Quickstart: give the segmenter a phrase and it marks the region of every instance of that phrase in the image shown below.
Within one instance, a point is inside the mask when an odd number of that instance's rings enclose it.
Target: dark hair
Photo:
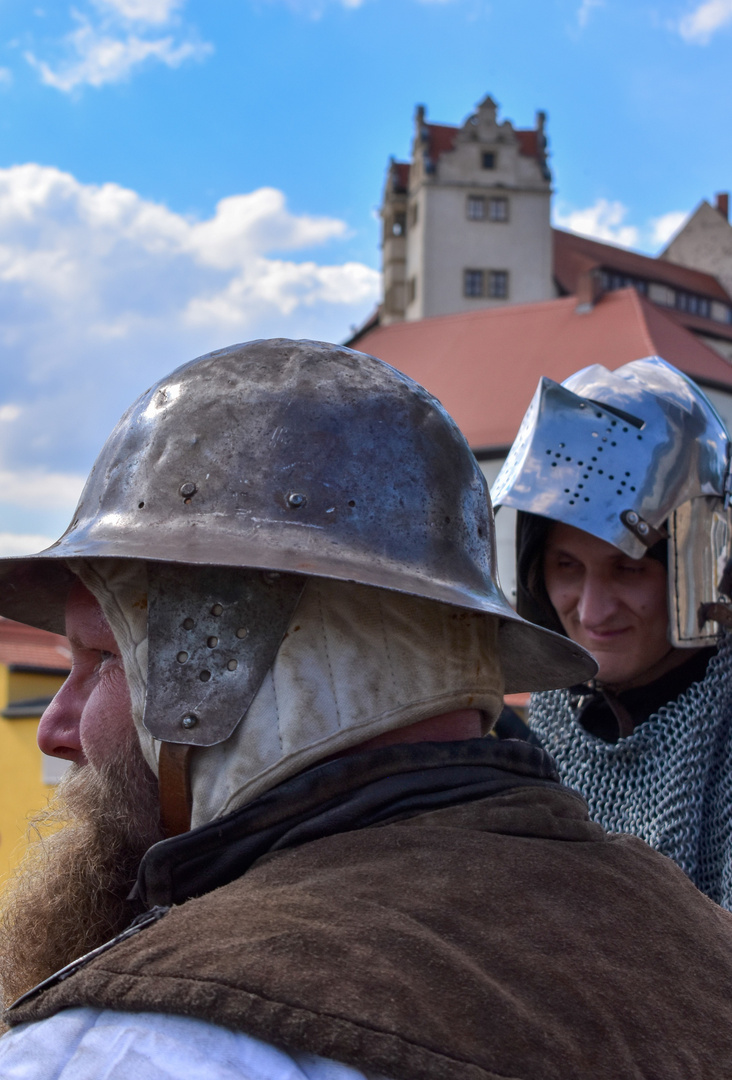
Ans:
[[[517,515],[516,540],[517,610],[525,618],[546,628],[566,636],[560,621],[547,593],[544,577],[544,552],[549,531],[556,522],[551,519],[520,511]]]

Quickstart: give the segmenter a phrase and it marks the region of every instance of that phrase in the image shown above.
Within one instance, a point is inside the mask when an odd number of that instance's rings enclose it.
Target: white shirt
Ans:
[[[4,1080],[388,1080],[312,1054],[286,1052],[250,1036],[196,1019],[147,1012],[131,1013],[87,1008],[66,1009],[46,1020],[18,1026],[0,1038],[0,1077]]]

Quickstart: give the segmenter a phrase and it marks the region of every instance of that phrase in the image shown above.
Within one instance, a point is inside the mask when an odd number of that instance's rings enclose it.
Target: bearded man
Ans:
[[[68,532],[48,551],[1,567],[0,611],[68,634],[74,656],[71,674],[40,722],[41,749],[74,763],[58,794],[64,827],[41,841],[8,899],[2,965],[11,1031],[0,1040],[0,1075],[11,1080],[185,1077],[189,1080],[490,1080],[511,1075],[533,1080],[727,1077],[732,1061],[732,916],[702,896],[678,868],[634,837],[608,835],[589,820],[583,800],[559,784],[551,759],[538,746],[483,738],[500,711],[504,692],[557,688],[591,676],[595,665],[579,645],[517,617],[497,585],[492,515],[482,475],[462,436],[438,403],[416,384],[373,358],[327,344],[276,340],[232,347],[183,366],[151,389],[123,417],[99,457]]]

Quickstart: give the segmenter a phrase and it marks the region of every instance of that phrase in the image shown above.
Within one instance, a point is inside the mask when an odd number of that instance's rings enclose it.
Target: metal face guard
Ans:
[[[701,495],[723,497],[729,438],[723,423],[705,395],[681,373],[655,356],[628,364],[613,373],[596,364],[577,373],[561,384],[542,378],[513,445],[491,493],[494,506],[505,505],[575,526],[610,543],[637,559],[663,534],[663,524],[678,505]]]
[[[669,635],[671,643],[678,647],[698,647],[712,644],[716,641],[719,630],[718,624],[708,617],[715,614],[716,601],[722,596],[727,585],[722,581],[732,542],[729,515],[717,499],[703,497],[689,501],[675,510],[672,517],[668,564],[669,580]]]
[[[172,564],[149,564],[148,629],[149,648],[148,683],[143,725],[159,741],[207,747],[227,740],[246,713],[276,655],[304,587],[304,576],[221,567],[195,568]]]

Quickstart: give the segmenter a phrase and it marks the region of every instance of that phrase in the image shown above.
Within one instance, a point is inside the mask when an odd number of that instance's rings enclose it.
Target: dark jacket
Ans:
[[[732,916],[701,895],[675,865],[632,836],[610,836],[588,819],[583,801],[551,778],[551,758],[525,744],[478,740],[466,743],[389,748],[322,766],[296,778],[265,797],[264,827],[277,832],[276,817],[290,824],[242,875],[169,909],[161,918],[43,991],[23,999],[7,1017],[11,1023],[40,1019],[78,1005],[191,1016],[402,1080],[727,1080],[732,1071]],[[140,890],[154,900],[175,899],[187,874],[174,871],[186,862],[202,883],[202,846],[194,854],[189,833],[171,864],[157,852],[157,866],[142,872]],[[215,877],[230,878],[234,865],[218,858],[237,844],[233,834],[217,849],[215,824],[208,826]],[[343,829],[356,796],[370,826]],[[386,817],[378,821],[377,798],[362,795],[387,780]],[[241,842],[255,835],[252,803]],[[400,775],[413,785],[410,796],[398,795]],[[312,832],[303,842],[291,842],[302,827]],[[310,815],[294,823],[310,799]],[[364,786],[352,791],[356,772]]]

